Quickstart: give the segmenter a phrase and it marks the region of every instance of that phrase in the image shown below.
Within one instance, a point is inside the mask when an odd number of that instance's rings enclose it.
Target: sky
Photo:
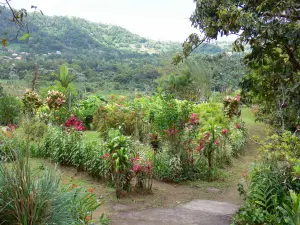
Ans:
[[[15,8],[24,8],[29,10],[32,5],[37,6],[46,15],[74,16],[86,19],[90,21],[116,25],[126,28],[128,30],[141,36],[155,40],[166,41],[175,41],[182,42],[186,39],[188,35],[196,31],[196,30],[192,28],[189,18],[195,8],[195,4],[193,0],[11,0],[11,5]]]

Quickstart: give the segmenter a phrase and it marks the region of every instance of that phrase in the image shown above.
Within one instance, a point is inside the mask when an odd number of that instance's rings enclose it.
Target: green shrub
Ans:
[[[291,132],[287,131],[283,133],[281,134],[283,135],[275,134],[269,137],[263,145],[264,146],[260,149],[261,153],[263,159],[273,161],[279,161],[288,163],[292,165],[296,163],[300,163],[300,138],[294,135]]]
[[[13,149],[17,148],[17,147],[22,149],[24,148],[24,144],[19,142],[21,141],[20,140],[14,137],[13,138],[9,138],[4,136],[4,137],[1,138],[0,151],[0,164],[4,162],[9,162],[14,160],[14,156],[12,153]]]
[[[98,140],[92,142],[84,143],[84,149],[85,147],[84,153],[85,163],[85,167],[88,173],[94,177],[104,180],[111,180],[109,168],[106,161],[104,156],[107,154],[107,150],[105,145],[103,141],[102,140]]]
[[[6,125],[11,124],[15,124],[19,122],[21,111],[21,103],[16,97],[10,96],[2,96],[4,97],[0,97],[0,120],[1,124]]]
[[[84,154],[83,141],[81,132],[78,132],[72,129],[68,133],[65,131],[59,128],[52,127],[49,131],[47,136],[45,138],[44,144],[40,154],[45,157],[51,157],[55,162],[60,163],[64,165],[69,165],[77,167],[79,170],[83,170],[85,161]]]
[[[179,182],[185,179],[182,177],[183,173],[182,172],[183,170],[180,159],[178,156],[172,156],[165,151],[162,151],[162,152],[155,155],[154,168],[154,174],[156,178],[161,180],[171,182],[169,181]]]
[[[23,132],[26,138],[29,140],[37,142],[40,142],[46,133],[48,129],[48,126],[43,122],[38,119],[32,118],[24,118],[24,119],[21,126],[23,128]]]
[[[108,105],[99,107],[97,111],[93,117],[93,127],[100,132],[106,136],[109,129],[118,129],[120,126],[122,129],[122,133],[125,135],[134,135],[135,130],[136,126],[136,121],[138,113],[138,112],[134,110],[135,109],[122,105],[114,104],[110,104]]]
[[[246,202],[238,211],[236,215],[232,219],[232,225],[268,225],[272,224],[273,225],[277,224],[276,216],[270,214],[268,211],[264,210],[256,205],[257,204],[252,204],[248,202]]]

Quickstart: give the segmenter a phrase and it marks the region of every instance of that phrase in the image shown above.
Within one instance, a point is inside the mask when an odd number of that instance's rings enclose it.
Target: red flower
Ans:
[[[221,131],[222,135],[227,135],[228,131],[229,130],[225,128]]]
[[[241,129],[241,125],[237,123],[235,123],[235,127],[238,129]]]

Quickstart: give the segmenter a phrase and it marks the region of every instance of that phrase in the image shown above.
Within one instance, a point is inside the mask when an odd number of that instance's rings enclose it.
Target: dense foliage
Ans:
[[[111,90],[127,90],[132,91],[136,88],[145,91],[152,91],[156,85],[155,80],[164,75],[168,76],[172,73],[182,76],[184,68],[179,68],[171,65],[171,59],[173,54],[180,50],[180,44],[155,41],[140,37],[120,27],[102,24],[92,23],[79,18],[53,17],[37,14],[24,17],[24,23],[30,20],[30,36],[24,41],[13,38],[19,27],[6,18],[10,18],[10,11],[6,10],[1,5],[0,22],[0,33],[7,33],[7,47],[0,49],[0,79],[15,81],[22,80],[32,83],[33,74],[38,74],[36,82],[38,88],[47,86],[53,83],[55,76],[51,76],[53,72],[58,72],[57,68],[63,64],[66,64],[75,81],[81,89],[80,94],[86,91]],[[217,87],[208,86],[207,89],[222,90],[230,86],[236,89],[239,81],[243,74],[239,57],[229,54],[213,58],[202,56],[206,59],[198,58],[186,66],[195,78],[199,69],[207,71],[211,70],[211,83]],[[218,45],[205,44],[198,51],[196,56],[200,54],[207,55],[216,55],[225,52]],[[200,79],[193,79],[194,85],[199,85]],[[195,63],[199,65],[197,69],[190,69]],[[212,69],[214,65],[218,65],[219,69]],[[26,30],[21,30],[20,35],[27,32]],[[205,66],[209,63],[209,69]],[[54,90],[63,91],[58,89]]]
[[[192,34],[184,44],[183,54],[176,57],[174,61],[178,62],[189,55],[195,48],[205,41],[213,40],[225,35],[236,34],[237,38],[233,46],[234,50],[239,51],[244,50],[245,46],[250,46],[250,51],[245,57],[245,61],[251,70],[243,82],[243,95],[248,97],[248,101],[259,104],[262,115],[260,119],[282,129],[288,129],[294,131],[296,126],[299,122],[299,95],[300,48],[299,27],[299,2],[294,0],[282,0],[275,3],[273,0],[253,1],[249,0],[224,0],[216,1],[204,0],[196,2],[196,8],[190,19],[194,27],[200,30],[201,35]]]
[[[261,160],[253,166],[249,175],[245,175],[244,185],[239,186],[240,193],[245,196],[246,202],[234,218],[234,224],[284,224],[288,225],[292,224],[296,225],[300,223],[299,213],[300,207],[299,203],[300,199],[299,165],[300,153],[299,155],[300,141],[298,137],[294,136],[289,132],[285,132],[282,136],[275,134],[268,138],[268,140],[261,146]]]

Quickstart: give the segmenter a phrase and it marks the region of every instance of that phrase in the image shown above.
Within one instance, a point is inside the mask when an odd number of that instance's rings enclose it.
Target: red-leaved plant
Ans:
[[[70,115],[72,116],[66,121],[65,126],[68,128],[73,128],[77,131],[83,131],[85,130],[85,126],[83,125],[82,121],[78,120],[74,115]]]
[[[131,159],[133,164],[132,168],[131,169],[135,175],[136,179],[136,187],[137,189],[149,192],[151,192],[152,186],[152,177],[153,161],[152,163],[149,159],[145,160],[138,156],[136,157]]]

